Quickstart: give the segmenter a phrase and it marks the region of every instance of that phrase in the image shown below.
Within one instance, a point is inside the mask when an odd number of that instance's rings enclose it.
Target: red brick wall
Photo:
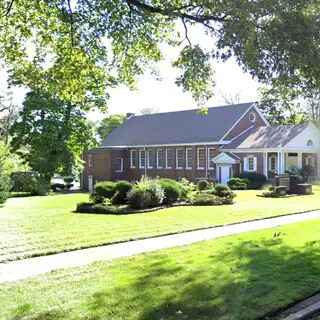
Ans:
[[[235,153],[241,160],[241,172],[245,171],[244,170],[244,166],[243,159],[244,157],[253,156],[257,158],[257,172],[263,174],[263,153]]]
[[[257,112],[254,107],[251,107],[239,122],[228,134],[224,139],[225,140],[230,140],[232,139],[247,129],[252,126],[258,127],[259,126],[265,126],[265,123]],[[255,122],[251,122],[249,119],[249,115],[251,112],[255,114],[256,115],[256,119]]]
[[[303,153],[302,156],[302,167],[306,165],[306,159],[308,156],[312,156],[314,159],[314,165],[315,173],[318,177],[317,168],[317,154],[313,153]]]

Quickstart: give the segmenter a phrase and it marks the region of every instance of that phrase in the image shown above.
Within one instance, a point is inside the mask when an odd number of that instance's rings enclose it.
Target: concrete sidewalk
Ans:
[[[55,270],[83,266],[98,261],[106,261],[121,257],[125,257],[177,246],[183,246],[205,240],[213,239],[226,236],[238,234],[250,231],[265,229],[297,222],[305,221],[320,218],[320,210],[310,212],[260,220],[225,226],[164,236],[116,244],[84,249],[46,256],[38,257],[0,264],[0,282],[13,281],[27,278],[50,272]]]

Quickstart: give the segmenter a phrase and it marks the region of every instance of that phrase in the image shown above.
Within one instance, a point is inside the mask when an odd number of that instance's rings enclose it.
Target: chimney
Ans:
[[[130,119],[130,118],[135,116],[135,113],[126,113],[126,119]]]

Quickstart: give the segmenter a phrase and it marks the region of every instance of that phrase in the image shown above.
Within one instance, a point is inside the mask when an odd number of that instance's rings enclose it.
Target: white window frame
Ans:
[[[152,169],[154,164],[153,150],[148,150],[146,151],[147,153],[147,167],[148,169]],[[150,157],[152,160],[152,165],[150,165]],[[151,153],[151,158],[150,156]]]
[[[146,151],[144,150],[139,150],[139,168],[141,169],[145,168],[146,162]],[[144,151],[144,165],[141,164],[142,154]]]
[[[134,149],[135,150],[130,150],[130,168],[136,168],[136,150]],[[135,162],[133,166],[133,152],[134,154],[134,162]]]
[[[91,167],[93,166],[93,158],[92,154],[89,154],[88,159],[88,166]]]
[[[172,162],[173,158],[172,157],[173,149],[166,149],[166,169],[172,169]],[[168,166],[168,153],[171,152],[171,166]]]
[[[254,156],[248,156],[247,159],[247,171],[250,172],[255,172],[256,170],[256,163],[257,159],[256,161],[257,158]],[[250,159],[254,160],[253,161],[253,167],[251,171],[250,167]]]
[[[194,149],[190,148],[186,148],[186,153],[185,155],[186,159],[186,163],[185,161],[186,165],[186,170],[191,170],[192,168],[189,163],[188,160],[188,151],[191,151],[191,164],[192,162],[192,150]]]
[[[163,159],[164,161],[163,156],[163,149],[157,149],[156,154],[157,157],[156,161],[156,165],[157,169],[163,169]],[[161,156],[162,164],[160,167],[159,162],[159,154],[161,151]]]
[[[118,172],[123,172],[123,158],[115,158],[115,171]],[[120,164],[121,168],[119,171],[117,168],[117,160],[120,160]]]
[[[207,169],[210,170],[214,170],[214,163],[211,161],[210,156],[210,150],[213,150],[215,153],[216,148],[214,147],[209,147],[207,150],[207,160],[208,158]]]
[[[205,155],[206,157],[205,148],[197,148],[197,169],[200,170],[204,170],[205,168],[205,163],[203,167],[200,167],[199,164],[199,155],[201,150],[203,150],[204,154],[204,162],[205,160]]]
[[[274,172],[276,171],[277,165],[277,157],[274,155],[273,155],[269,157],[269,171]],[[272,159],[275,159],[275,162],[274,169],[272,169]]]
[[[178,148],[177,150],[176,148],[176,169],[183,169],[183,159],[184,161],[183,154],[184,156],[183,150],[182,148]],[[181,154],[182,157],[179,159],[178,154],[180,150]],[[178,165],[180,159],[181,160],[182,160],[182,165],[180,166]]]
[[[256,121],[256,114],[254,112],[250,112],[249,116],[249,120],[252,124],[253,123]],[[251,118],[252,115],[252,120]]]

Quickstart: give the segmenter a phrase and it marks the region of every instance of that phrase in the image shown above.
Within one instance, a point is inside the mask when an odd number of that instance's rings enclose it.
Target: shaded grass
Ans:
[[[285,199],[269,199],[256,197],[257,191],[237,191],[236,204],[230,206],[182,207],[175,207],[148,213],[129,215],[106,215],[76,214],[72,212],[75,208],[77,202],[88,201],[88,194],[74,194],[43,197],[34,197],[9,199],[5,206],[0,209],[0,262],[65,251],[134,239],[154,236],[204,228],[250,220],[311,210],[320,209],[320,186],[314,186],[315,194],[310,196],[304,196]]]
[[[86,267],[58,271],[31,279],[0,285],[0,319],[93,319],[97,320],[110,319],[198,319],[202,320],[215,319],[261,319],[270,314],[310,295],[320,290],[319,274],[320,270],[320,219],[276,228],[281,237],[273,238],[274,229],[270,229],[207,241],[183,247],[168,249],[124,259],[119,259],[109,263],[100,262]]]

